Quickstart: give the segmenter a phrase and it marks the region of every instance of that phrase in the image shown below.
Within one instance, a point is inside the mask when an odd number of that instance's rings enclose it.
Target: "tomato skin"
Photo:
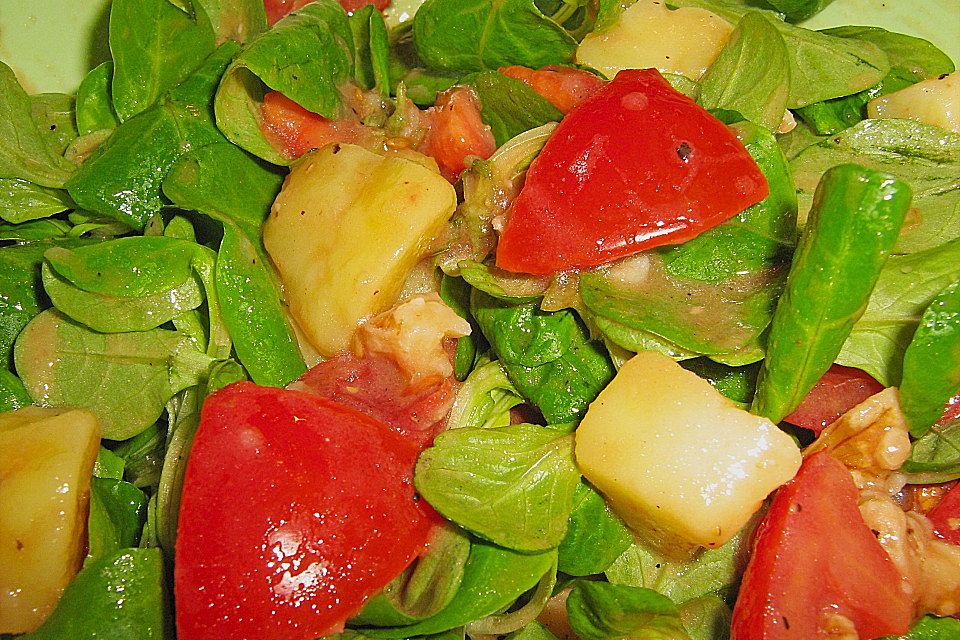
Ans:
[[[499,72],[509,77],[522,81],[564,114],[569,112],[603,87],[607,83],[597,76],[584,70],[556,65],[550,65],[537,70],[517,65],[499,68]]]
[[[821,378],[796,409],[783,420],[789,423],[813,431],[818,435],[827,426],[851,409],[873,395],[883,390],[885,387],[864,371],[855,368],[834,364]]]
[[[180,511],[175,570],[175,588],[178,637],[182,640],[205,638],[260,640],[298,640],[332,634],[371,596],[402,571],[424,547],[438,516],[415,495],[411,477],[419,448],[377,420],[315,395],[239,382],[208,396],[187,466]]]
[[[934,527],[935,534],[944,541],[960,546],[960,483],[953,486],[943,497],[937,505],[927,515]]]
[[[655,69],[621,71],[616,78],[565,116],[527,172],[525,184],[512,205],[496,253],[496,265],[509,271],[543,274],[574,268],[590,268],[655,246],[684,242],[765,198],[769,191],[766,179],[742,144],[727,127],[681,93],[674,90]]]
[[[268,25],[272,26],[281,19],[293,11],[299,9],[314,0],[264,0],[267,17]],[[352,12],[363,6],[370,4],[375,5],[378,10],[383,11],[390,5],[391,0],[340,0],[341,6],[348,12]]]
[[[313,149],[322,147],[334,142],[355,143],[363,137],[364,126],[358,122],[349,120],[332,121],[318,114],[309,111],[282,94],[276,91],[265,94],[261,108],[261,130],[274,147],[289,159],[294,159]]]
[[[431,445],[435,436],[443,429],[456,391],[455,379],[450,378],[421,389],[410,389],[407,378],[393,360],[377,354],[368,354],[361,358],[347,352],[317,365],[301,377],[295,384],[297,388],[319,395],[367,414],[390,426],[421,450]]]
[[[736,640],[814,639],[823,636],[824,612],[836,612],[853,622],[861,639],[907,633],[913,616],[913,603],[901,587],[902,577],[858,511],[859,493],[848,470],[826,452],[820,452],[805,459],[795,478],[780,488],[775,495],[769,511],[757,531],[753,554],[747,566],[734,610],[731,639]]]
[[[466,87],[455,87],[438,95],[435,104],[426,114],[430,121],[430,128],[421,150],[436,160],[444,177],[454,183],[466,167],[467,156],[476,156],[483,159],[489,158],[496,149],[496,143],[490,127],[484,124],[481,118],[479,103],[472,90]]]

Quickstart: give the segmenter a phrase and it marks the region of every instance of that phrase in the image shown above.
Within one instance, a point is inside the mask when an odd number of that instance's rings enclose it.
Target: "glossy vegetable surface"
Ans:
[[[415,499],[411,479],[417,447],[382,423],[356,411],[310,394],[238,383],[207,399],[187,469],[180,510],[175,583],[179,638],[205,638],[212,627],[229,637],[268,638],[300,638],[335,633],[365,600],[397,575],[423,548],[437,516]],[[245,495],[242,505],[225,502],[222,495]]]
[[[742,145],[724,125],[674,89],[655,71],[624,70],[609,84],[567,115],[528,171],[524,187],[513,203],[497,249],[497,266],[510,271],[541,273],[594,266],[655,246],[680,243],[721,222],[766,197],[769,191],[765,178]]]
[[[745,572],[733,617],[732,636],[735,640],[763,640],[785,638],[814,638],[847,624],[840,616],[853,625],[860,637],[868,638],[906,633],[913,615],[911,598],[901,589],[901,575],[859,514],[857,489],[847,469],[827,453],[818,453],[806,459],[795,477],[778,491],[757,533],[752,556]]]

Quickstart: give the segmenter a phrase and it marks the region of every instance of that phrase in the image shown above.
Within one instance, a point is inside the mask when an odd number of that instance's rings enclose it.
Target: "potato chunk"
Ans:
[[[597,69],[609,78],[613,78],[621,69],[655,68],[664,73],[680,74],[695,80],[699,79],[717,57],[729,39],[734,27],[724,19],[702,8],[685,7],[672,10],[667,8],[664,2],[656,0],[640,0],[623,12],[614,26],[601,32],[587,35],[577,49],[577,62]]]
[[[457,202],[453,187],[435,171],[420,163],[395,155],[382,156],[355,145],[330,145],[304,158],[292,169],[263,229],[264,245],[279,271],[289,308],[309,341],[322,356],[331,356],[347,348],[357,326],[367,318],[395,305],[406,275],[430,250],[435,236],[454,211]]]
[[[38,627],[54,608],[62,592],[81,566],[86,546],[86,523],[91,475],[99,447],[100,429],[95,415],[87,410],[28,407],[20,410],[0,414],[0,633],[21,633]]]
[[[922,81],[898,91],[876,98],[868,103],[868,114],[870,118],[904,118],[943,128],[960,133],[960,71]]]
[[[801,464],[801,454],[794,441],[766,418],[755,416],[737,407],[704,380],[658,352],[641,352],[625,363],[616,376],[590,406],[576,433],[576,456],[583,475],[603,493],[627,524],[662,550],[677,556],[697,545],[715,547],[729,540],[749,519],[769,493],[794,476]]]

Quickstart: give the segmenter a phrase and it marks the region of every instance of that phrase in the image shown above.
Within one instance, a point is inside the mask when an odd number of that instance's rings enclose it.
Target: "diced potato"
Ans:
[[[431,250],[434,238],[456,208],[455,189],[434,170],[425,165],[397,155],[382,156],[357,146],[343,144],[328,146],[304,158],[291,171],[263,229],[264,243],[281,276],[290,310],[309,341],[322,356],[331,356],[347,348],[357,326],[365,319],[395,305],[407,273]]]
[[[62,592],[81,566],[86,546],[86,523],[91,475],[99,447],[100,429],[95,415],[87,410],[29,407],[0,415],[0,633],[18,633],[30,631],[39,626],[54,608]]]
[[[641,352],[628,361],[590,406],[576,433],[576,457],[583,475],[601,491],[628,525],[663,551],[679,556],[697,545],[715,547],[724,543],[746,524],[768,494],[795,475],[801,464],[801,454],[793,440],[767,419],[746,412],[721,395],[709,383],[658,352]]]
[[[904,118],[943,128],[960,133],[960,71],[925,80],[895,92],[876,98],[868,103],[868,114],[870,118]]]
[[[640,0],[623,12],[614,26],[604,31],[587,35],[578,48],[576,56],[577,62],[597,69],[609,78],[613,78],[619,70],[633,68],[655,68],[664,73],[680,74],[697,81],[718,56],[733,32],[734,26],[716,14],[701,8],[685,7],[672,10],[667,8],[664,2],[656,0]]]

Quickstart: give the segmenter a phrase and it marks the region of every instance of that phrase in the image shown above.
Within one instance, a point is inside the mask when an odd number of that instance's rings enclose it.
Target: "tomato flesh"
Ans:
[[[560,111],[566,114],[602,88],[605,84],[604,80],[591,73],[578,69],[556,65],[552,65],[536,70],[521,66],[511,66],[499,68],[500,73],[525,83]]]
[[[376,419],[316,395],[241,382],[230,385],[207,398],[187,466],[181,503],[175,569],[177,636],[182,640],[215,637],[227,639],[301,640],[336,633],[348,617],[357,612],[365,600],[395,577],[422,551],[439,517],[415,495],[411,477],[419,447]]]
[[[376,354],[369,354],[361,358],[347,353],[318,364],[301,377],[296,386],[362,412],[384,422],[421,449],[430,446],[434,438],[444,427],[456,389],[454,378],[448,378],[425,388],[411,389],[406,376],[392,359]]]
[[[294,159],[313,149],[322,147],[334,142],[355,143],[363,137],[364,126],[358,122],[347,120],[333,121],[305,109],[297,103],[278,92],[268,92],[264,97],[261,109],[261,129],[268,140],[287,158]]]
[[[933,525],[935,533],[938,537],[953,544],[960,545],[960,484],[955,484],[942,498],[939,502],[927,515]]]
[[[264,0],[268,24],[271,26],[290,13],[315,0]],[[383,11],[390,5],[391,0],[340,0],[341,6],[348,12],[352,12],[368,4],[374,4],[378,10]]]
[[[496,253],[496,265],[509,271],[543,274],[574,268],[588,268],[656,246],[684,242],[767,197],[769,185],[759,168],[733,132],[690,99],[674,90],[655,69],[621,71],[613,80],[565,116],[527,172],[525,183],[512,205]]]
[[[884,389],[883,385],[864,371],[854,368],[833,364],[815,385],[796,409],[783,420],[789,423],[813,431],[818,435],[826,427],[855,406]]]
[[[430,122],[430,128],[422,147],[423,152],[433,157],[437,162],[442,174],[451,182],[455,182],[466,167],[468,157],[473,156],[483,159],[489,158],[496,149],[496,143],[490,127],[483,123],[477,98],[471,89],[464,87],[456,87],[438,95],[435,104],[426,114]]]
[[[732,639],[737,640],[810,639],[824,637],[830,614],[839,614],[854,624],[861,639],[906,633],[912,620],[913,603],[901,587],[903,578],[860,514],[858,507],[859,493],[848,470],[825,451],[806,458],[796,476],[777,491],[768,513],[758,529],[753,554],[746,569],[733,614]]]

